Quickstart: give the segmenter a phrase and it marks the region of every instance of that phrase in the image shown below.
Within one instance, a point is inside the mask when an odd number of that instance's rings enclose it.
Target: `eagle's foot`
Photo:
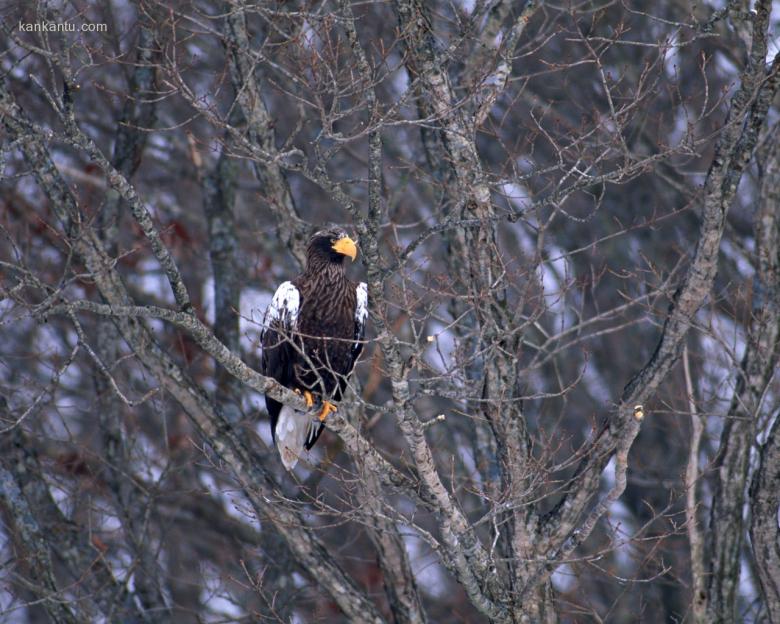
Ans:
[[[328,401],[323,401],[323,405],[318,417],[321,422],[324,422],[329,414],[337,411],[337,407]]]
[[[299,395],[303,394],[306,401],[307,408],[311,408],[314,404],[313,394],[308,390],[301,391],[300,389],[295,389],[294,392]]]

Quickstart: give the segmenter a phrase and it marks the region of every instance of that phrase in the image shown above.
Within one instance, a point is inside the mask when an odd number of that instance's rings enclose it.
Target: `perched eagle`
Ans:
[[[355,260],[357,253],[357,244],[341,228],[331,228],[315,233],[308,243],[306,269],[298,277],[279,286],[265,314],[261,337],[262,349],[262,374],[273,378],[282,385],[304,395],[308,406],[316,408],[305,412],[298,411],[266,395],[265,400],[270,419],[272,436],[287,470],[293,470],[303,449],[310,450],[321,434],[327,414],[337,409],[331,401],[339,401],[362,349],[367,313],[367,288],[365,283],[355,284],[346,277],[344,262],[345,256]]]

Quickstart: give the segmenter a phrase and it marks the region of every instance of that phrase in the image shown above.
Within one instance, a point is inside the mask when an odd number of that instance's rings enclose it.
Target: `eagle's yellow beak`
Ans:
[[[333,243],[332,248],[336,252],[350,257],[353,262],[355,261],[357,254],[357,244],[350,237],[346,236],[337,240]]]

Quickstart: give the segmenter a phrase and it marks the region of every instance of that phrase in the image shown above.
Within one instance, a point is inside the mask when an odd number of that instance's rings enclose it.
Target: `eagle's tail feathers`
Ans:
[[[304,450],[310,450],[318,439],[324,427],[323,423],[318,417],[317,408],[305,412],[296,410],[285,405],[281,408],[275,429],[275,440],[283,464],[288,471],[293,470]],[[330,411],[335,411],[332,406]]]
[[[305,412],[298,411],[284,404],[281,410],[276,424],[275,435],[277,447],[283,464],[288,471],[292,471],[297,463],[300,456],[304,449],[304,445],[307,440],[310,420]]]

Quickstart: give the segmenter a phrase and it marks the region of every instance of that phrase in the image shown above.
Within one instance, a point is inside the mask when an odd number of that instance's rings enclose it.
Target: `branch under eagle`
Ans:
[[[292,470],[304,449],[309,451],[319,438],[328,414],[336,409],[333,403],[339,401],[362,349],[367,313],[367,288],[365,283],[355,284],[346,277],[344,262],[345,257],[356,258],[358,245],[340,228],[332,228],[315,233],[308,243],[306,268],[298,277],[279,286],[265,314],[261,339],[263,350],[261,364],[263,374],[273,378],[282,385],[304,395],[310,410],[302,412],[285,405],[266,395],[266,404],[270,418],[272,436],[286,469]]]

